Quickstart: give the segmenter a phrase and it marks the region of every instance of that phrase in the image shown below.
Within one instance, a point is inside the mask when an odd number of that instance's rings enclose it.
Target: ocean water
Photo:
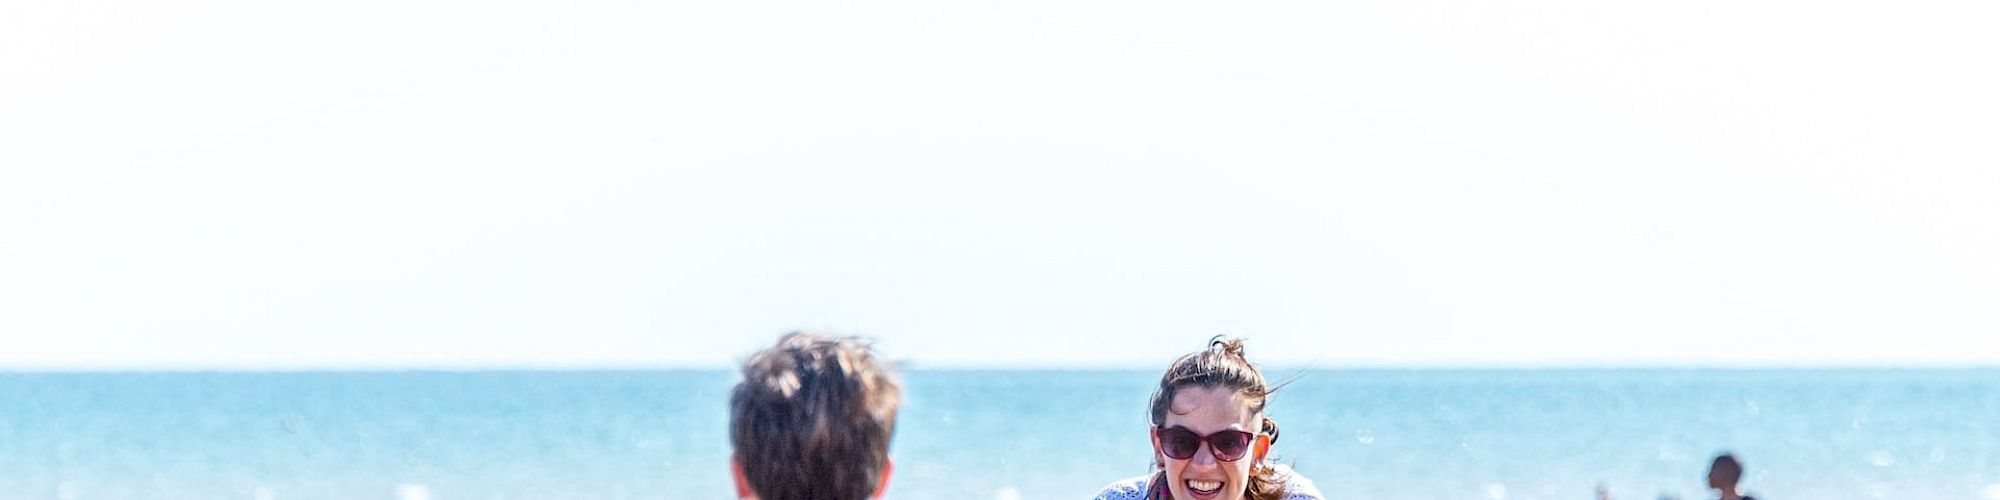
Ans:
[[[729,499],[726,395],[735,374],[723,371],[638,371],[634,372],[0,373],[0,499]],[[1618,499],[1707,498],[1701,482],[1711,454],[1731,449],[1747,462],[1746,488],[1766,499],[2000,499],[2000,370],[1314,370],[1276,394],[1270,410],[1284,431],[1275,452],[1334,498],[1405,499],[1591,499],[1600,485]],[[1146,471],[1145,405],[1156,371],[929,371],[905,373],[907,396],[891,455],[898,464],[888,496],[913,499],[1085,499],[1106,483]]]

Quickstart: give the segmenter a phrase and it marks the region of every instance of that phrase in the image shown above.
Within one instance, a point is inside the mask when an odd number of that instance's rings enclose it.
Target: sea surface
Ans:
[[[727,371],[503,371],[493,372],[128,373],[0,373],[0,499],[730,499],[726,399],[736,375]],[[1763,499],[2000,499],[2000,370],[1271,370],[1272,379],[1297,378],[1274,396],[1270,410],[1283,429],[1276,453],[1335,499],[1593,499],[1600,485],[1618,499],[1709,499],[1701,481],[1713,453],[1733,450],[1747,463],[1746,488]],[[1155,371],[982,371],[914,370],[905,373],[906,399],[891,454],[896,464],[890,499],[1086,499],[1107,482],[1144,473],[1149,463],[1145,410]]]

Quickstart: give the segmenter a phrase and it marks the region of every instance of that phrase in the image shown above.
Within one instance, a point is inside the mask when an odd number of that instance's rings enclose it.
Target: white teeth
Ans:
[[[1187,480],[1186,485],[1191,489],[1203,492],[1211,492],[1221,488],[1222,483],[1214,481],[1203,481]]]

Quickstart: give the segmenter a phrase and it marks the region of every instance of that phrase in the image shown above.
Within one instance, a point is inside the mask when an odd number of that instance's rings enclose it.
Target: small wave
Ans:
[[[417,484],[403,484],[396,487],[397,500],[431,500],[430,490],[426,486]]]
[[[1021,500],[1022,496],[1018,489],[1011,487],[1003,487],[996,491],[994,496],[995,500]]]

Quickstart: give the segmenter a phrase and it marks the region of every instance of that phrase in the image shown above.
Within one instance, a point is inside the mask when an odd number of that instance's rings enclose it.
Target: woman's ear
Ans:
[[[1269,452],[1271,446],[1272,440],[1270,436],[1266,434],[1258,434],[1256,437],[1253,452],[1253,456],[1257,463],[1263,462]]]
[[[1148,427],[1149,439],[1153,449],[1153,457],[1156,467],[1164,467],[1165,465],[1158,434],[1159,430],[1158,427]]]

